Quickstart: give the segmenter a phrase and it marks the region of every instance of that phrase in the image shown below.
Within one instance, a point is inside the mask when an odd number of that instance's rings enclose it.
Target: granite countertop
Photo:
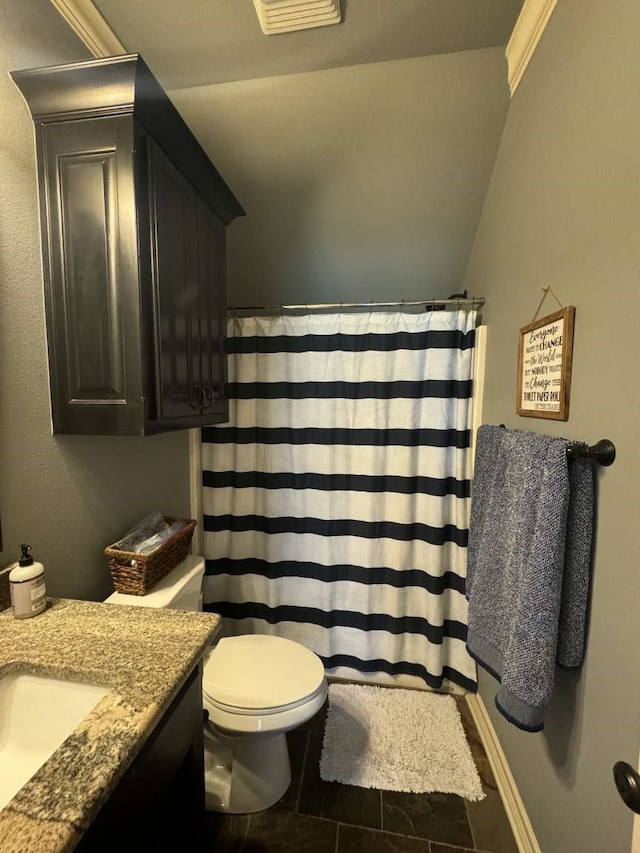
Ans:
[[[82,723],[0,813],[0,852],[26,853],[72,850],[133,760],[219,628],[220,617],[214,614],[125,606],[103,603],[62,599],[50,601],[46,612],[26,620],[14,619],[10,610],[0,613],[0,677],[20,671],[109,687],[109,692]]]

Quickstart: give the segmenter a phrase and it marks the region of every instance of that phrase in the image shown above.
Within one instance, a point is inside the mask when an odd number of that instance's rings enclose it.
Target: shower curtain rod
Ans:
[[[253,311],[268,312],[301,311],[326,311],[348,309],[370,310],[384,308],[392,308],[399,309],[423,306],[425,311],[431,311],[451,309],[464,307],[469,308],[481,308],[486,300],[482,297],[465,297],[455,298],[420,300],[413,301],[407,300],[384,302],[343,302],[321,303],[286,304],[270,306],[231,306],[227,309],[228,313]]]

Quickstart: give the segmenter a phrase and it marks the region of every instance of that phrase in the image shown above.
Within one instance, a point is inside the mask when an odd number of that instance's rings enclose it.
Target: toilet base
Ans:
[[[284,795],[291,781],[290,764],[285,732],[268,735],[262,734],[256,737],[226,735],[207,725],[205,732],[205,808],[210,811],[238,814],[253,813],[270,807]]]

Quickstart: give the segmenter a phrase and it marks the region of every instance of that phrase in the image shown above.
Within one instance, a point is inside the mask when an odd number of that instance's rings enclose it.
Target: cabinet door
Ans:
[[[205,402],[205,393],[199,380],[199,291],[196,230],[197,226],[197,197],[194,189],[155,143],[149,139],[149,150],[152,245],[152,272],[154,299],[156,386],[159,419],[187,418],[200,412]]]
[[[225,227],[207,204],[199,197],[197,207],[197,250],[200,303],[199,320],[197,330],[200,346],[199,372],[201,385],[205,391],[205,401],[204,413],[217,412],[226,414],[227,408],[224,392],[224,383],[226,378],[224,345],[226,314],[225,285],[226,272],[225,265]]]
[[[76,847],[77,853],[111,853],[120,849],[146,851],[204,851],[205,792],[204,787],[204,750],[202,712],[202,680],[199,666],[178,694]]]
[[[152,266],[157,419],[164,426],[193,426],[215,423],[228,419],[228,409],[224,394],[226,363],[224,351],[225,325],[225,227],[208,205],[153,140],[148,139],[150,214],[152,241]]]
[[[41,172],[40,193],[53,424],[55,433],[130,434],[139,432],[143,417],[144,398],[142,391],[136,226],[133,178],[133,127],[131,118],[119,117],[53,122],[42,126],[37,134]]]

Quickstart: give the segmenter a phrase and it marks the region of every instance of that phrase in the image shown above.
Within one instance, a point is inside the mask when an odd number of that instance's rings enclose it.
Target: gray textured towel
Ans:
[[[475,659],[502,682],[495,701],[501,713],[517,726],[530,732],[543,729],[543,715],[553,689],[555,663],[567,667],[578,667],[583,659],[589,582],[594,503],[593,461],[587,459],[567,460],[568,440],[533,433],[483,425],[478,432],[468,551],[467,596],[469,600],[468,649]]]

